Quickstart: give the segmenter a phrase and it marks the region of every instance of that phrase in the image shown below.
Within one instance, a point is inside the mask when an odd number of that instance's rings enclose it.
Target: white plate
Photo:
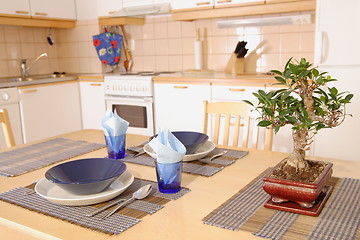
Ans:
[[[212,151],[214,150],[216,146],[215,145],[213,142],[209,141],[208,141],[204,143],[195,153],[186,155],[184,156],[183,161],[193,161],[202,158],[206,156]],[[147,144],[145,144],[144,147],[144,151],[148,154],[153,158],[156,159],[157,157],[157,155],[151,147]]]
[[[131,172],[126,171],[118,177],[108,188],[103,191],[99,193],[87,195],[76,195],[68,192],[64,190],[58,186],[50,182],[45,178],[42,179],[36,184],[35,189],[36,193],[54,203],[62,205],[73,206],[89,205],[98,203],[106,201],[111,199],[119,195],[127,189],[131,185],[134,180],[134,177]]]

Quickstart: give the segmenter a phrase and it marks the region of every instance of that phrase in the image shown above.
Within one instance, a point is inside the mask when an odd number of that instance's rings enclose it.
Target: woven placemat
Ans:
[[[241,151],[224,149],[220,148],[216,148],[205,157],[200,160],[197,160],[189,162],[183,162],[183,172],[193,174],[210,177],[223,169],[223,168],[232,164],[237,160],[247,155],[249,151]],[[127,150],[125,158],[122,159],[122,161],[127,162],[150,166],[154,167],[155,163],[153,158],[146,154],[134,158],[135,153]],[[223,151],[227,150],[227,153],[219,157],[214,159],[209,163],[208,161],[210,157]]]
[[[359,229],[360,223],[360,179],[342,178],[331,177],[329,185],[334,187],[333,193],[318,217],[314,217],[270,209],[263,207],[264,203],[269,199],[269,195],[262,189],[262,179],[263,173],[249,184],[203,219],[203,223],[232,230],[243,230],[248,231],[258,236],[270,239],[281,239],[285,240],[290,239],[296,240],[309,239],[328,239],[347,240],[360,239],[360,233]]]
[[[157,183],[152,181],[135,178],[134,182],[129,187],[127,190],[115,199],[122,198],[130,198],[134,192],[142,186],[149,184],[153,185],[153,190],[147,198],[141,200],[137,200],[127,205],[108,218],[102,220],[101,217],[107,214],[113,208],[111,208],[92,217],[86,217],[85,215],[109,202],[100,203],[89,206],[66,206],[55,204],[43,198],[36,193],[28,194],[33,189],[35,184],[32,184],[26,187],[21,187],[13,189],[4,193],[0,194],[0,200],[15,204],[30,210],[75,224],[80,226],[111,235],[118,234],[135,225],[144,217],[152,214],[163,208],[166,203],[179,198],[190,191],[188,188],[182,188],[179,192],[172,194],[164,194],[158,191]]]
[[[80,141],[63,138],[58,138],[18,148],[0,153],[0,176],[10,177],[22,174],[44,167],[57,162],[75,157],[79,155],[83,154],[105,147],[105,144],[95,143],[89,143],[85,141]]]

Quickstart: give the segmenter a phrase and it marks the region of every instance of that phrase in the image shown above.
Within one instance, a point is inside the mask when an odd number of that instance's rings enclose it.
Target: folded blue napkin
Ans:
[[[126,139],[123,137],[126,133],[127,129],[129,125],[129,122],[123,119],[117,114],[116,109],[114,113],[110,110],[107,110],[106,114],[105,115],[102,120],[102,128],[104,132],[105,137],[109,139],[108,144],[110,145],[111,149],[115,151],[115,152],[119,152],[121,147],[121,146],[125,145],[120,141],[124,141]]]

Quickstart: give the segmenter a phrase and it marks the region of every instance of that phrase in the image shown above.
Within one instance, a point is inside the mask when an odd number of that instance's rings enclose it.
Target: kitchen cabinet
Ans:
[[[323,129],[315,135],[315,139],[314,154],[319,157],[338,158],[349,160],[359,161],[358,143],[360,142],[360,128],[357,127],[360,121],[360,91],[358,77],[360,74],[360,62],[359,58],[360,50],[357,46],[360,40],[360,35],[358,29],[360,29],[360,1],[356,0],[341,1],[331,0],[317,0],[316,23],[315,65],[322,71],[326,71],[334,78],[339,80],[327,84],[331,87],[335,86],[340,92],[344,92],[348,91],[354,95],[351,103],[346,106],[346,114],[352,114],[352,117],[347,116],[345,120],[340,126],[330,129]]]
[[[316,44],[315,59],[316,63],[323,65],[335,65],[339,66],[356,65],[360,65],[360,48],[356,47],[360,41],[360,34],[356,26],[360,26],[360,1],[351,1],[347,2],[335,1],[322,1],[318,3],[317,15]],[[340,15],[341,13],[345,15]]]
[[[252,5],[259,4],[263,4],[266,2],[263,0],[214,0],[214,4],[215,8],[230,7],[239,6]]]
[[[202,132],[203,128],[204,108],[203,100],[207,100],[210,101],[210,83],[199,84],[185,83],[175,84],[169,83],[155,83],[154,87],[155,105],[154,103],[155,115],[155,131],[157,132],[161,129],[166,128],[172,131],[197,131]]]
[[[62,1],[54,0],[30,0],[31,11],[31,15],[34,17],[47,18],[51,18],[72,19],[76,19],[76,14],[75,1],[73,0],[60,0]]]
[[[109,16],[122,8],[122,4],[123,5],[121,0],[97,0],[97,2],[98,16],[102,17],[107,16]]]
[[[74,131],[81,130],[81,116],[80,105],[79,86],[77,81],[70,81],[66,82],[34,85],[19,87],[18,89],[20,97],[20,109],[23,132],[24,143],[55,136],[61,134]]]
[[[192,4],[200,2],[201,3],[207,3],[206,7],[192,6],[191,5],[192,0],[182,1],[172,0],[172,16],[175,21],[190,21],[199,19],[222,18],[257,15],[274,14],[289,13],[307,11],[314,11],[316,7],[316,0],[273,0],[269,1],[263,0],[227,0],[195,1]]]
[[[179,11],[193,9],[193,10],[202,9],[209,9],[213,8],[214,4],[214,0],[181,0],[183,1],[176,0],[172,0],[171,3],[171,9],[174,11]]]
[[[79,85],[80,87],[81,110],[82,116],[82,125],[84,129],[101,129],[101,121],[106,111],[104,95],[104,85],[103,81],[94,80],[92,79],[88,79],[85,77],[79,77],[80,79]]]
[[[4,0],[0,0],[0,4],[1,6],[0,10],[0,14],[12,15],[17,16],[15,15],[22,17],[26,16],[30,16],[30,7],[29,0],[20,0],[12,1]]]

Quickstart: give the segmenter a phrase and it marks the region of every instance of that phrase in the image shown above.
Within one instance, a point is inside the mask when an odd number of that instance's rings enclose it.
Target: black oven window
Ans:
[[[148,128],[146,107],[141,106],[121,105],[113,105],[113,111],[116,109],[117,114],[122,118],[129,122],[129,126],[131,127],[144,128]]]

